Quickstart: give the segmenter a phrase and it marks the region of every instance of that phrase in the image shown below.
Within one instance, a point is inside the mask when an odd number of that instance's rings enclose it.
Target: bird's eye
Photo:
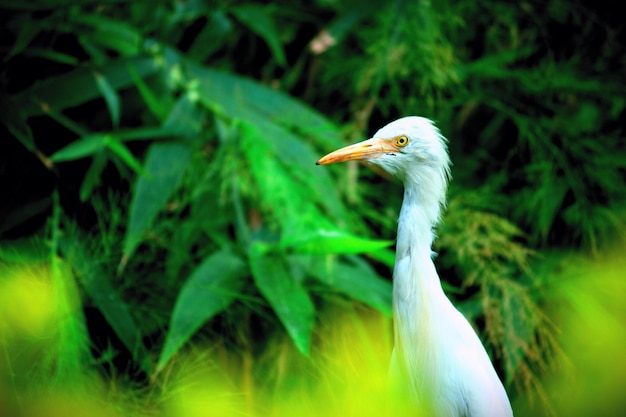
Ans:
[[[407,136],[406,136],[403,135],[396,138],[396,145],[400,147],[404,147],[409,144],[409,140]]]

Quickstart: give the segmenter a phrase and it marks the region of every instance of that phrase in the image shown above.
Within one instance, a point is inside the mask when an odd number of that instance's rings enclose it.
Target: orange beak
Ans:
[[[398,152],[400,149],[395,143],[395,139],[372,138],[337,150],[328,154],[320,159],[315,163],[318,165],[322,165],[348,161],[355,160],[363,160],[375,158],[388,153]]]

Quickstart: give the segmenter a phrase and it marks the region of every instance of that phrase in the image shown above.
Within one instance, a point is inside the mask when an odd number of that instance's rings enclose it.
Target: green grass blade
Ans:
[[[106,153],[99,153],[94,155],[92,162],[84,177],[79,193],[79,197],[81,202],[87,201],[91,195],[93,189],[101,183],[101,174],[105,167],[108,160]]]
[[[150,374],[151,366],[147,350],[142,340],[143,336],[140,328],[136,323],[130,312],[130,308],[111,284],[111,278],[99,265],[99,260],[83,248],[85,243],[76,236],[69,236],[60,240],[59,244],[61,253],[71,264],[80,282],[96,307],[100,310],[117,335],[131,353],[143,371]]]
[[[263,244],[254,243],[250,251],[250,264],[255,282],[261,293],[265,297],[301,353],[308,355],[310,347],[310,340],[313,327],[314,306],[306,290],[301,283],[296,281],[290,273],[286,259],[281,254],[268,252]]]
[[[245,263],[238,257],[227,251],[220,251],[208,257],[191,273],[178,296],[171,319],[165,342],[157,367],[157,373],[180,348],[206,321],[226,308],[236,297],[240,292],[246,271]]]

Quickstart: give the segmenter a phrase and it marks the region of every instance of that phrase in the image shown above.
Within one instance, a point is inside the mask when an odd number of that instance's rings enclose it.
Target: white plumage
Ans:
[[[431,247],[434,236],[434,228],[439,220],[441,210],[445,203],[450,163],[445,139],[429,119],[418,117],[406,117],[388,124],[377,132],[373,138],[335,151],[319,160],[318,165],[361,159],[377,165],[404,181],[404,197],[399,219],[393,289],[393,298],[395,346],[390,365],[390,384],[395,399],[410,402],[426,416],[441,417],[508,417],[513,415],[507,395],[482,344],[473,328],[460,312],[454,307],[444,293],[431,256]]]

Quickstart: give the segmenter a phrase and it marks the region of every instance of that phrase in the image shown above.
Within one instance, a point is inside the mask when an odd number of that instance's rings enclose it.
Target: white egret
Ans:
[[[429,119],[418,117],[405,117],[383,127],[370,139],[342,148],[321,158],[316,164],[328,164],[352,160],[365,160],[380,167],[404,181],[404,196],[399,218],[395,265],[393,279],[394,345],[390,368],[390,382],[394,387],[394,391],[423,411],[424,415],[436,417],[504,417],[513,415],[506,392],[484,348],[472,326],[453,305],[444,293],[432,259],[431,245],[434,238],[434,228],[440,217],[440,213],[445,204],[450,165],[445,139]]]

